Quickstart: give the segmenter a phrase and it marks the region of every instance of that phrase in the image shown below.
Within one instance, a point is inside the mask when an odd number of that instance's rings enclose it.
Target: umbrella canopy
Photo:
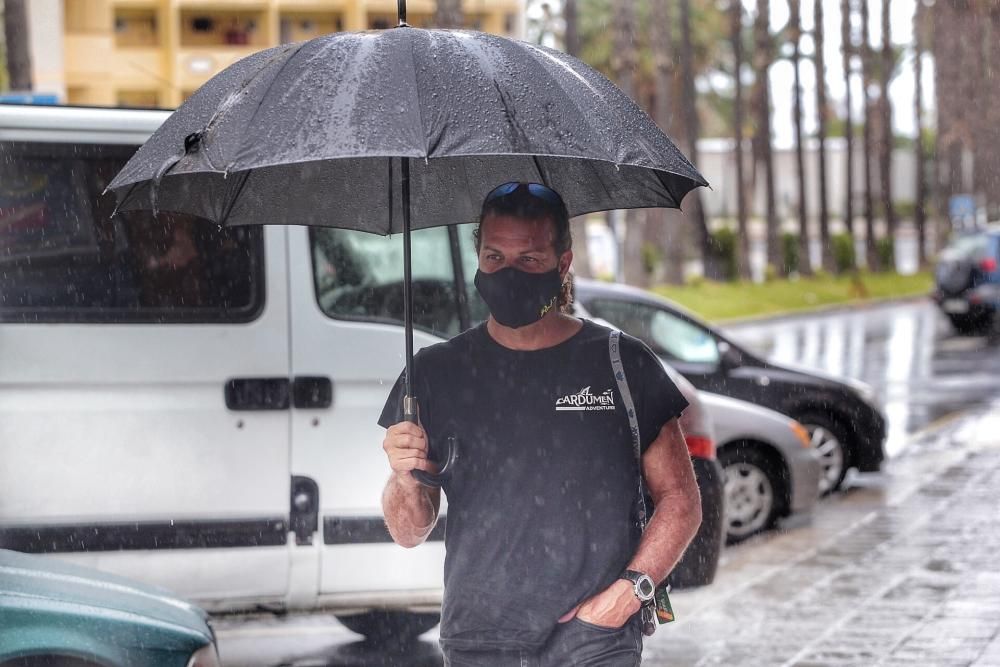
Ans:
[[[221,224],[294,224],[339,227],[385,234],[403,231],[402,159],[407,159],[410,175],[409,210],[413,229],[476,220],[484,196],[498,184],[514,180],[542,182],[562,193],[571,215],[618,208],[678,207],[686,192],[706,181],[644,112],[606,78],[572,56],[532,44],[471,31],[426,30],[404,27],[381,31],[330,34],[307,42],[279,46],[247,57],[215,76],[182,105],[134,156],[108,187],[118,196],[119,209],[165,209],[193,214]]]
[[[499,184],[515,180],[543,183],[561,192],[571,216],[599,210],[644,207],[678,207],[686,192],[706,182],[649,117],[610,81],[575,58],[547,48],[473,31],[423,30],[406,26],[401,0],[401,26],[392,30],[334,34],[263,51],[237,62],[206,83],[155,132],[108,186],[118,197],[118,210],[145,209],[184,212],[224,225],[285,224],[329,226],[385,234],[404,233],[404,311],[406,354],[404,417],[417,421],[416,402],[412,394],[412,306],[410,278],[410,229],[476,221],[485,195]],[[442,473],[449,469],[457,450],[451,439]],[[439,485],[442,478],[412,471],[425,484]]]

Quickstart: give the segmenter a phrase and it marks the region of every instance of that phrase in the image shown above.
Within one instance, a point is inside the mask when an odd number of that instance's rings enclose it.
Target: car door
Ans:
[[[65,130],[23,141],[3,141],[0,187],[0,548],[48,554],[159,585],[214,608],[281,599],[287,591],[289,490],[288,329],[285,229],[224,229],[183,216],[136,214],[112,216],[114,201],[100,194],[136,146],[70,141]]]
[[[333,603],[380,600],[382,604],[440,603],[443,560],[443,521],[421,549],[406,550],[394,544],[385,528],[381,508],[381,494],[390,471],[381,445],[385,430],[376,424],[391,387],[404,367],[404,334],[402,324],[402,240],[400,236],[384,237],[347,230],[293,228],[290,245],[292,324],[292,368],[295,381],[317,387],[315,398],[325,391],[329,400],[305,400],[292,411],[292,474],[309,479],[318,492],[319,590],[322,601]],[[413,232],[414,340],[415,350],[456,334],[468,324],[459,307],[459,269],[454,259],[454,230],[435,228]]]

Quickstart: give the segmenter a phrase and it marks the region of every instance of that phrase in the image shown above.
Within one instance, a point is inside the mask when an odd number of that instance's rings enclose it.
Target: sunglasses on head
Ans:
[[[561,197],[557,192],[542,184],[538,183],[532,183],[518,182],[514,181],[503,184],[497,187],[488,194],[484,200],[484,204],[488,203],[496,199],[510,195],[522,187],[526,188],[529,194],[550,204],[557,206],[565,206]]]

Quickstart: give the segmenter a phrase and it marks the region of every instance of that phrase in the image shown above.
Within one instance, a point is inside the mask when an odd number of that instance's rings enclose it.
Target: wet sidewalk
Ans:
[[[915,438],[908,454],[892,461],[884,473],[827,502],[831,505],[813,524],[763,538],[764,543],[727,549],[724,570],[713,586],[693,591],[679,591],[672,597],[680,621],[662,628],[646,642],[645,665],[698,666],[706,665],[893,666],[1000,666],[1000,405],[937,427]]]

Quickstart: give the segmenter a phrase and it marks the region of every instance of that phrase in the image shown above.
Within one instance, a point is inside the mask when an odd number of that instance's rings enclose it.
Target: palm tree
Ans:
[[[631,98],[636,99],[635,73],[638,59],[635,44],[635,16],[633,3],[629,0],[613,0],[612,6],[613,36],[613,51],[611,55],[611,65],[618,87]],[[624,278],[626,283],[638,286],[645,286],[649,278],[645,269],[642,254],[642,250],[645,239],[644,218],[635,210],[625,211],[626,221],[624,239]]]
[[[851,21],[851,0],[841,0],[841,36],[845,85],[845,127],[844,131],[846,144],[845,205],[845,223],[847,231],[853,242],[854,232],[854,212],[853,208],[854,180],[853,166],[854,146],[854,140],[852,90],[852,54],[853,56]]]
[[[774,47],[769,23],[770,9],[770,0],[758,0],[753,29],[754,33],[754,45],[752,61],[755,79],[751,102],[755,119],[755,133],[753,138],[754,176],[753,181],[756,185],[758,172],[763,170],[766,219],[766,239],[768,263],[777,270],[784,273],[783,254],[778,238],[779,224],[777,214],[775,179],[772,146],[769,70],[774,58]]]
[[[791,13],[790,20],[791,39],[793,47],[792,62],[794,69],[794,89],[793,93],[794,105],[793,109],[796,147],[796,166],[798,186],[799,240],[799,261],[798,272],[802,275],[811,275],[811,267],[809,253],[809,241],[806,190],[806,174],[803,141],[803,121],[802,92],[799,72],[801,55],[800,51],[801,29],[801,0],[790,0]]]
[[[814,0],[814,23],[815,59],[818,127],[817,131],[818,149],[819,224],[822,252],[821,266],[830,271],[833,263],[829,229],[829,214],[827,184],[826,146],[827,124],[829,112],[827,100],[825,57],[824,52],[823,0]]]
[[[730,0],[731,24],[731,39],[734,62],[734,103],[733,116],[734,158],[736,166],[737,192],[737,219],[740,242],[738,263],[740,276],[745,279],[751,279],[750,262],[750,248],[747,216],[746,189],[744,171],[743,136],[744,119],[742,74],[743,64],[743,13],[741,0]]]
[[[26,0],[6,0],[3,8],[4,32],[9,89],[17,91],[29,91],[33,89],[32,78],[32,70],[30,57],[28,21]]]
[[[694,51],[692,45],[690,0],[679,0],[680,16],[679,25],[681,36],[681,50],[679,55],[683,85],[681,105],[686,146],[690,160],[697,165],[699,161],[697,142],[699,134],[699,121],[697,113],[693,66]],[[697,232],[705,277],[716,279],[720,277],[711,235],[709,231],[704,210],[701,204],[700,194],[697,189],[684,198]]]
[[[880,75],[879,79],[880,89],[879,109],[880,113],[880,141],[879,145],[880,173],[880,191],[888,238],[894,242],[896,231],[896,219],[892,197],[891,165],[893,146],[892,109],[888,91],[894,64],[894,56],[891,40],[891,21],[890,10],[891,0],[882,0],[882,42]],[[892,267],[879,267],[883,269],[889,269]]]
[[[462,28],[464,21],[461,0],[437,0],[437,5],[435,15],[435,25],[439,28]]]
[[[586,216],[581,216],[571,220],[571,232],[575,242],[573,247],[574,253],[574,259],[573,266],[575,274],[584,277],[592,277],[592,272],[590,264],[586,227]],[[564,46],[567,53],[576,57],[580,57],[580,43],[576,0],[564,0],[563,7],[563,16],[565,28],[564,39]]]
[[[922,71],[923,72],[922,62],[925,39],[924,35],[925,25],[923,0],[917,0],[916,10],[914,14],[914,69],[915,79],[914,108],[916,135],[915,147],[916,199],[914,212],[918,241],[918,261],[921,268],[927,265],[926,242],[926,213],[925,209],[927,198],[926,159],[924,147],[923,102]]]
[[[563,16],[565,28],[564,45],[566,52],[571,55],[578,57],[580,56],[580,40],[578,24],[577,8],[577,4],[576,0],[563,0]]]
[[[870,95],[871,79],[872,75],[871,50],[869,39],[869,9],[868,0],[860,0],[861,18],[861,40],[859,44],[862,66],[863,100],[863,133],[864,189],[864,207],[866,226],[866,263],[869,270],[876,270],[880,267],[877,250],[875,243],[872,160],[873,153],[872,114]]]
[[[662,130],[669,133],[675,122],[671,106],[675,77],[674,41],[672,31],[672,0],[650,0],[650,46],[653,62],[653,118]],[[684,277],[683,264],[686,236],[686,224],[668,224],[667,216],[672,214],[662,210],[647,212],[656,218],[647,228],[647,232],[658,236],[650,240],[661,252],[665,258],[666,280],[674,284],[682,284]]]

